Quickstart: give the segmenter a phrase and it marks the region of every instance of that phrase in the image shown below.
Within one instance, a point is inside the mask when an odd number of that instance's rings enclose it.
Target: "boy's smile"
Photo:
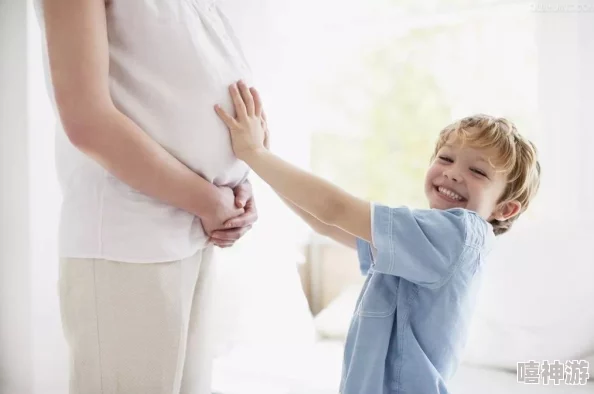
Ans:
[[[467,201],[465,197],[452,188],[447,187],[443,185],[434,185],[434,189],[439,197],[443,199],[447,202],[455,204],[457,203],[461,204]]]

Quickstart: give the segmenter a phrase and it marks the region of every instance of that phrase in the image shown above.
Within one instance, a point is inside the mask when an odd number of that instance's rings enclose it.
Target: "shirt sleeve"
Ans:
[[[371,221],[371,227],[373,230],[374,226],[374,218],[375,204],[371,203],[370,203]],[[373,232],[372,230],[371,237],[371,242],[373,245]]]
[[[356,239],[357,253],[359,262],[362,275],[366,275],[373,264],[373,261],[375,257],[375,252],[371,246],[371,244],[359,238]],[[371,222],[371,228],[373,229],[374,225],[374,215],[375,205],[370,202]],[[373,242],[373,230],[371,236],[372,238],[372,244]]]
[[[467,211],[461,209],[439,210],[435,209],[415,210],[405,207],[391,208],[380,205],[375,206],[372,231],[373,237],[373,246],[360,241],[358,247],[360,262],[369,260],[375,271],[385,274],[398,276],[421,286],[436,288],[441,286],[452,274],[459,262],[465,244],[468,218]],[[372,256],[372,246],[375,250]]]
[[[358,238],[357,239],[357,250],[360,267],[361,274],[366,276],[373,263],[373,258],[371,253],[370,244],[367,242]]]

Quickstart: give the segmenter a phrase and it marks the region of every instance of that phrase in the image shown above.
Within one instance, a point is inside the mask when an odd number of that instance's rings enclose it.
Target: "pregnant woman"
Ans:
[[[59,233],[60,269],[59,290],[63,329],[70,353],[70,394],[210,394],[211,370],[212,248],[232,246],[258,219],[245,164],[234,157],[226,127],[212,109],[213,103],[221,103],[232,111],[227,85],[238,79],[250,80],[249,67],[226,17],[213,0],[36,0],[35,4],[44,37],[47,84],[59,120],[56,144],[57,172],[63,195]],[[232,218],[235,228],[224,226]]]

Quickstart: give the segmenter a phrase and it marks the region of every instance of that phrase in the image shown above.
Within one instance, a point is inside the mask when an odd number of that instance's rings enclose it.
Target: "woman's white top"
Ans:
[[[235,186],[247,177],[248,167],[233,155],[228,130],[212,108],[218,102],[230,113],[234,113],[227,86],[240,79],[251,82],[251,72],[228,20],[214,0],[110,0],[106,6],[107,28],[109,47],[109,86],[112,98],[118,109],[179,160],[207,180],[217,185]],[[59,234],[60,257],[97,258],[128,262],[159,262],[177,260],[190,256],[206,245],[206,238],[199,219],[192,214],[149,197],[133,189],[116,178],[70,143],[59,123],[56,144],[56,167],[63,195]],[[51,100],[53,95],[45,45],[44,44],[46,75]],[[36,8],[43,33],[42,0],[36,0]]]

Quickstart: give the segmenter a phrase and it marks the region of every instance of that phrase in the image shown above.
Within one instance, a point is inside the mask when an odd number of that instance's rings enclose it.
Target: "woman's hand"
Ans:
[[[258,216],[255,201],[253,194],[251,183],[247,180],[233,189],[236,207],[244,209],[244,213],[232,218],[224,223],[223,227],[215,230],[210,233],[210,241],[216,245],[222,248],[233,246],[233,244],[247,233],[251,229],[253,224],[258,220]]]
[[[229,187],[222,186],[217,188],[217,194],[214,206],[210,209],[206,215],[200,217],[205,233],[210,237],[214,231],[224,228],[224,223],[230,219],[240,216],[245,212],[244,208],[237,207],[234,191]]]
[[[226,113],[219,105],[215,105],[215,110],[220,118],[225,123],[229,130],[232,142],[232,146],[235,154],[240,160],[244,160],[251,155],[265,149],[266,132],[263,127],[262,110],[262,105],[260,97],[256,89],[247,87],[243,81],[240,81],[236,84],[232,84],[229,89],[233,101],[236,114],[235,118]]]

